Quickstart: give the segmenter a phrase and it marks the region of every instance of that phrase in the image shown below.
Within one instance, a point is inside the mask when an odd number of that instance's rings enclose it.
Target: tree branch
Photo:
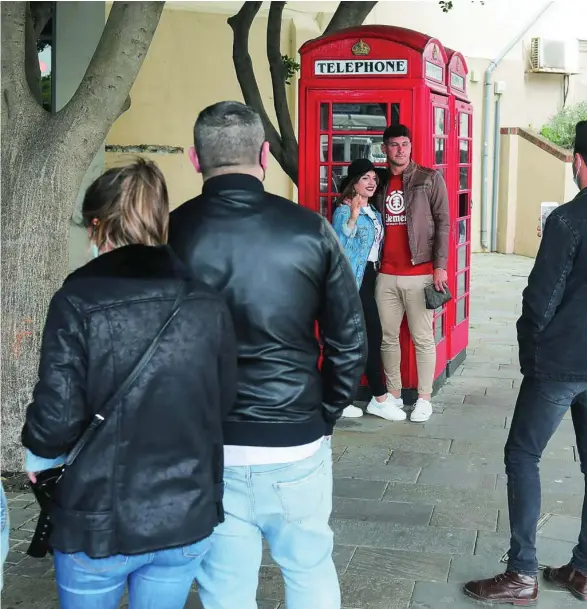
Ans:
[[[23,111],[22,104],[33,100],[27,82],[25,68],[25,52],[27,2],[1,2],[1,63],[3,119],[8,118],[12,112]],[[6,126],[4,121],[2,127]]]
[[[55,4],[56,2],[44,1],[29,2],[31,13],[33,30],[33,34],[36,43],[42,32],[49,20],[53,15]]]
[[[369,1],[341,1],[338,7],[325,30],[323,36],[329,35],[345,28],[361,25],[377,3]]]
[[[106,137],[111,126],[122,110],[147,53],[160,19],[165,2],[124,2],[114,1],[100,40],[83,79],[78,89],[72,98],[56,117],[67,126],[71,138],[78,142],[83,141],[87,150],[97,150]]]
[[[237,77],[245,103],[255,109],[260,115],[264,126],[266,138],[270,144],[272,153],[278,161],[282,167],[283,147],[280,135],[271,122],[265,110],[256,78],[248,45],[250,30],[254,19],[261,8],[262,2],[249,1],[244,3],[237,14],[229,18],[227,22],[233,31],[233,61]]]
[[[298,147],[295,133],[289,110],[286,88],[286,72],[281,52],[281,31],[283,10],[286,3],[273,1],[271,5],[268,19],[267,34],[267,53],[270,69],[275,110],[281,137],[285,167],[284,168],[292,180],[297,184],[297,169]]]

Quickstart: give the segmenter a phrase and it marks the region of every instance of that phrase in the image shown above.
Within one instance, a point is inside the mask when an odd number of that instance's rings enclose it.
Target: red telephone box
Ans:
[[[467,345],[468,324],[461,319],[463,311],[468,320],[468,295],[470,238],[461,244],[458,231],[463,220],[470,235],[470,140],[456,136],[456,109],[470,119],[470,104],[467,110],[457,105],[465,102],[464,85],[457,103],[452,87],[446,82],[450,74],[448,55],[439,40],[408,29],[386,26],[365,26],[345,30],[306,43],[301,49],[301,77],[299,91],[299,203],[330,218],[342,178],[346,175],[349,163],[358,158],[368,158],[383,168],[387,161],[381,150],[382,135],[388,125],[401,123],[409,127],[413,135],[412,152],[415,162],[440,170],[447,184],[451,205],[450,257],[448,270],[450,291],[460,298],[435,312],[435,335],[437,348],[436,387],[453,371],[451,337],[453,329],[460,339],[455,344],[456,354],[463,352]],[[402,352],[402,383],[409,397],[417,387],[417,372],[414,348],[405,319],[400,336]],[[466,216],[456,206],[462,191],[456,189],[461,169],[458,142],[468,142],[467,172],[469,203]],[[459,281],[465,278],[466,290],[459,292],[456,273],[458,254],[466,258]],[[458,53],[459,64],[455,58],[452,70],[459,76],[466,75],[466,65]],[[468,138],[472,124],[468,122]]]

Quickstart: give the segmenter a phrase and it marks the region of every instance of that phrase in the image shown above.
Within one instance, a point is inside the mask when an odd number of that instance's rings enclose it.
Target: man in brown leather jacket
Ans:
[[[411,160],[411,133],[404,125],[393,125],[384,132],[382,148],[387,157],[389,169],[375,202],[382,214],[385,226],[385,235],[380,273],[377,282],[376,295],[383,331],[382,355],[388,390],[396,400],[397,406],[403,407],[401,396],[402,385],[400,371],[401,354],[399,340],[400,325],[406,313],[416,352],[418,379],[418,399],[410,419],[415,422],[426,422],[432,414],[431,396],[436,362],[436,350],[433,327],[433,311],[425,308],[424,286],[434,283],[439,292],[446,289],[449,242],[449,210],[447,190],[442,175],[436,170],[421,167]],[[380,416],[386,419],[383,408]]]

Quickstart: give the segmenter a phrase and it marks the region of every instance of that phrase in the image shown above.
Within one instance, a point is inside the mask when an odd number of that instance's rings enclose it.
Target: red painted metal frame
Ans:
[[[350,29],[306,43],[301,49],[301,76],[299,90],[299,203],[320,212],[320,197],[328,197],[328,208],[322,210],[330,218],[332,212],[333,184],[331,177],[332,167],[350,164],[332,161],[333,136],[353,135],[377,138],[379,131],[345,131],[332,129],[332,103],[385,103],[388,121],[390,114],[390,104],[400,103],[400,121],[412,129],[413,140],[412,153],[415,161],[423,165],[443,170],[449,195],[451,223],[449,267],[449,287],[455,297],[453,301],[435,313],[435,334],[437,338],[437,357],[436,378],[444,374],[450,361],[466,348],[468,341],[468,322],[470,239],[471,143],[469,139],[469,156],[466,164],[459,164],[460,149],[456,120],[461,112],[469,116],[469,131],[472,127],[471,108],[466,96],[467,65],[461,54],[452,50],[446,51],[437,39],[407,29],[384,26],[365,26]],[[327,60],[361,60],[393,59],[407,61],[407,75],[314,75],[315,62]],[[405,320],[400,335],[402,350],[402,381],[405,388],[417,388],[417,376],[414,347]],[[320,130],[320,103],[329,104],[329,122],[326,129]],[[353,54],[353,48],[361,40],[369,47],[368,58]],[[460,168],[469,167],[467,189],[459,190]],[[444,112],[444,133],[436,133],[435,112]],[[459,195],[468,194],[468,206],[465,215],[459,215]],[[327,192],[320,192],[320,166],[326,167]],[[321,136],[328,137],[328,157],[321,162]],[[444,140],[444,159],[436,159],[436,140]],[[462,302],[466,303],[466,319],[457,323],[457,311]],[[458,251],[465,252],[466,266],[457,270]],[[465,242],[459,243],[459,227],[463,222],[467,229]],[[465,290],[459,289],[459,283],[459,277],[465,277]]]

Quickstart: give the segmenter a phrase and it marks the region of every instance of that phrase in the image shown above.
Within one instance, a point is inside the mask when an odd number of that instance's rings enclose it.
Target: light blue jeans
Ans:
[[[210,550],[201,564],[196,577],[202,603],[205,609],[257,609],[256,597],[259,572],[262,559],[262,537],[267,540],[274,560],[281,569],[284,578],[287,609],[340,609],[340,590],[336,570],[332,559],[333,535],[329,522],[332,506],[332,454],[329,440],[325,440],[317,453],[302,461],[282,464],[259,466],[226,467],[224,474],[224,505],[226,520],[213,532]]]
[[[0,481],[0,552],[1,556],[0,575],[0,591],[3,587],[3,570],[5,561],[9,551],[9,537],[10,525],[7,501],[4,489]]]
[[[117,609],[128,582],[129,609],[183,609],[186,602],[198,567],[210,547],[210,537],[204,540],[188,546],[132,556],[116,555],[102,559],[92,559],[83,553],[67,554],[56,551],[54,553],[56,576],[61,609]]]

